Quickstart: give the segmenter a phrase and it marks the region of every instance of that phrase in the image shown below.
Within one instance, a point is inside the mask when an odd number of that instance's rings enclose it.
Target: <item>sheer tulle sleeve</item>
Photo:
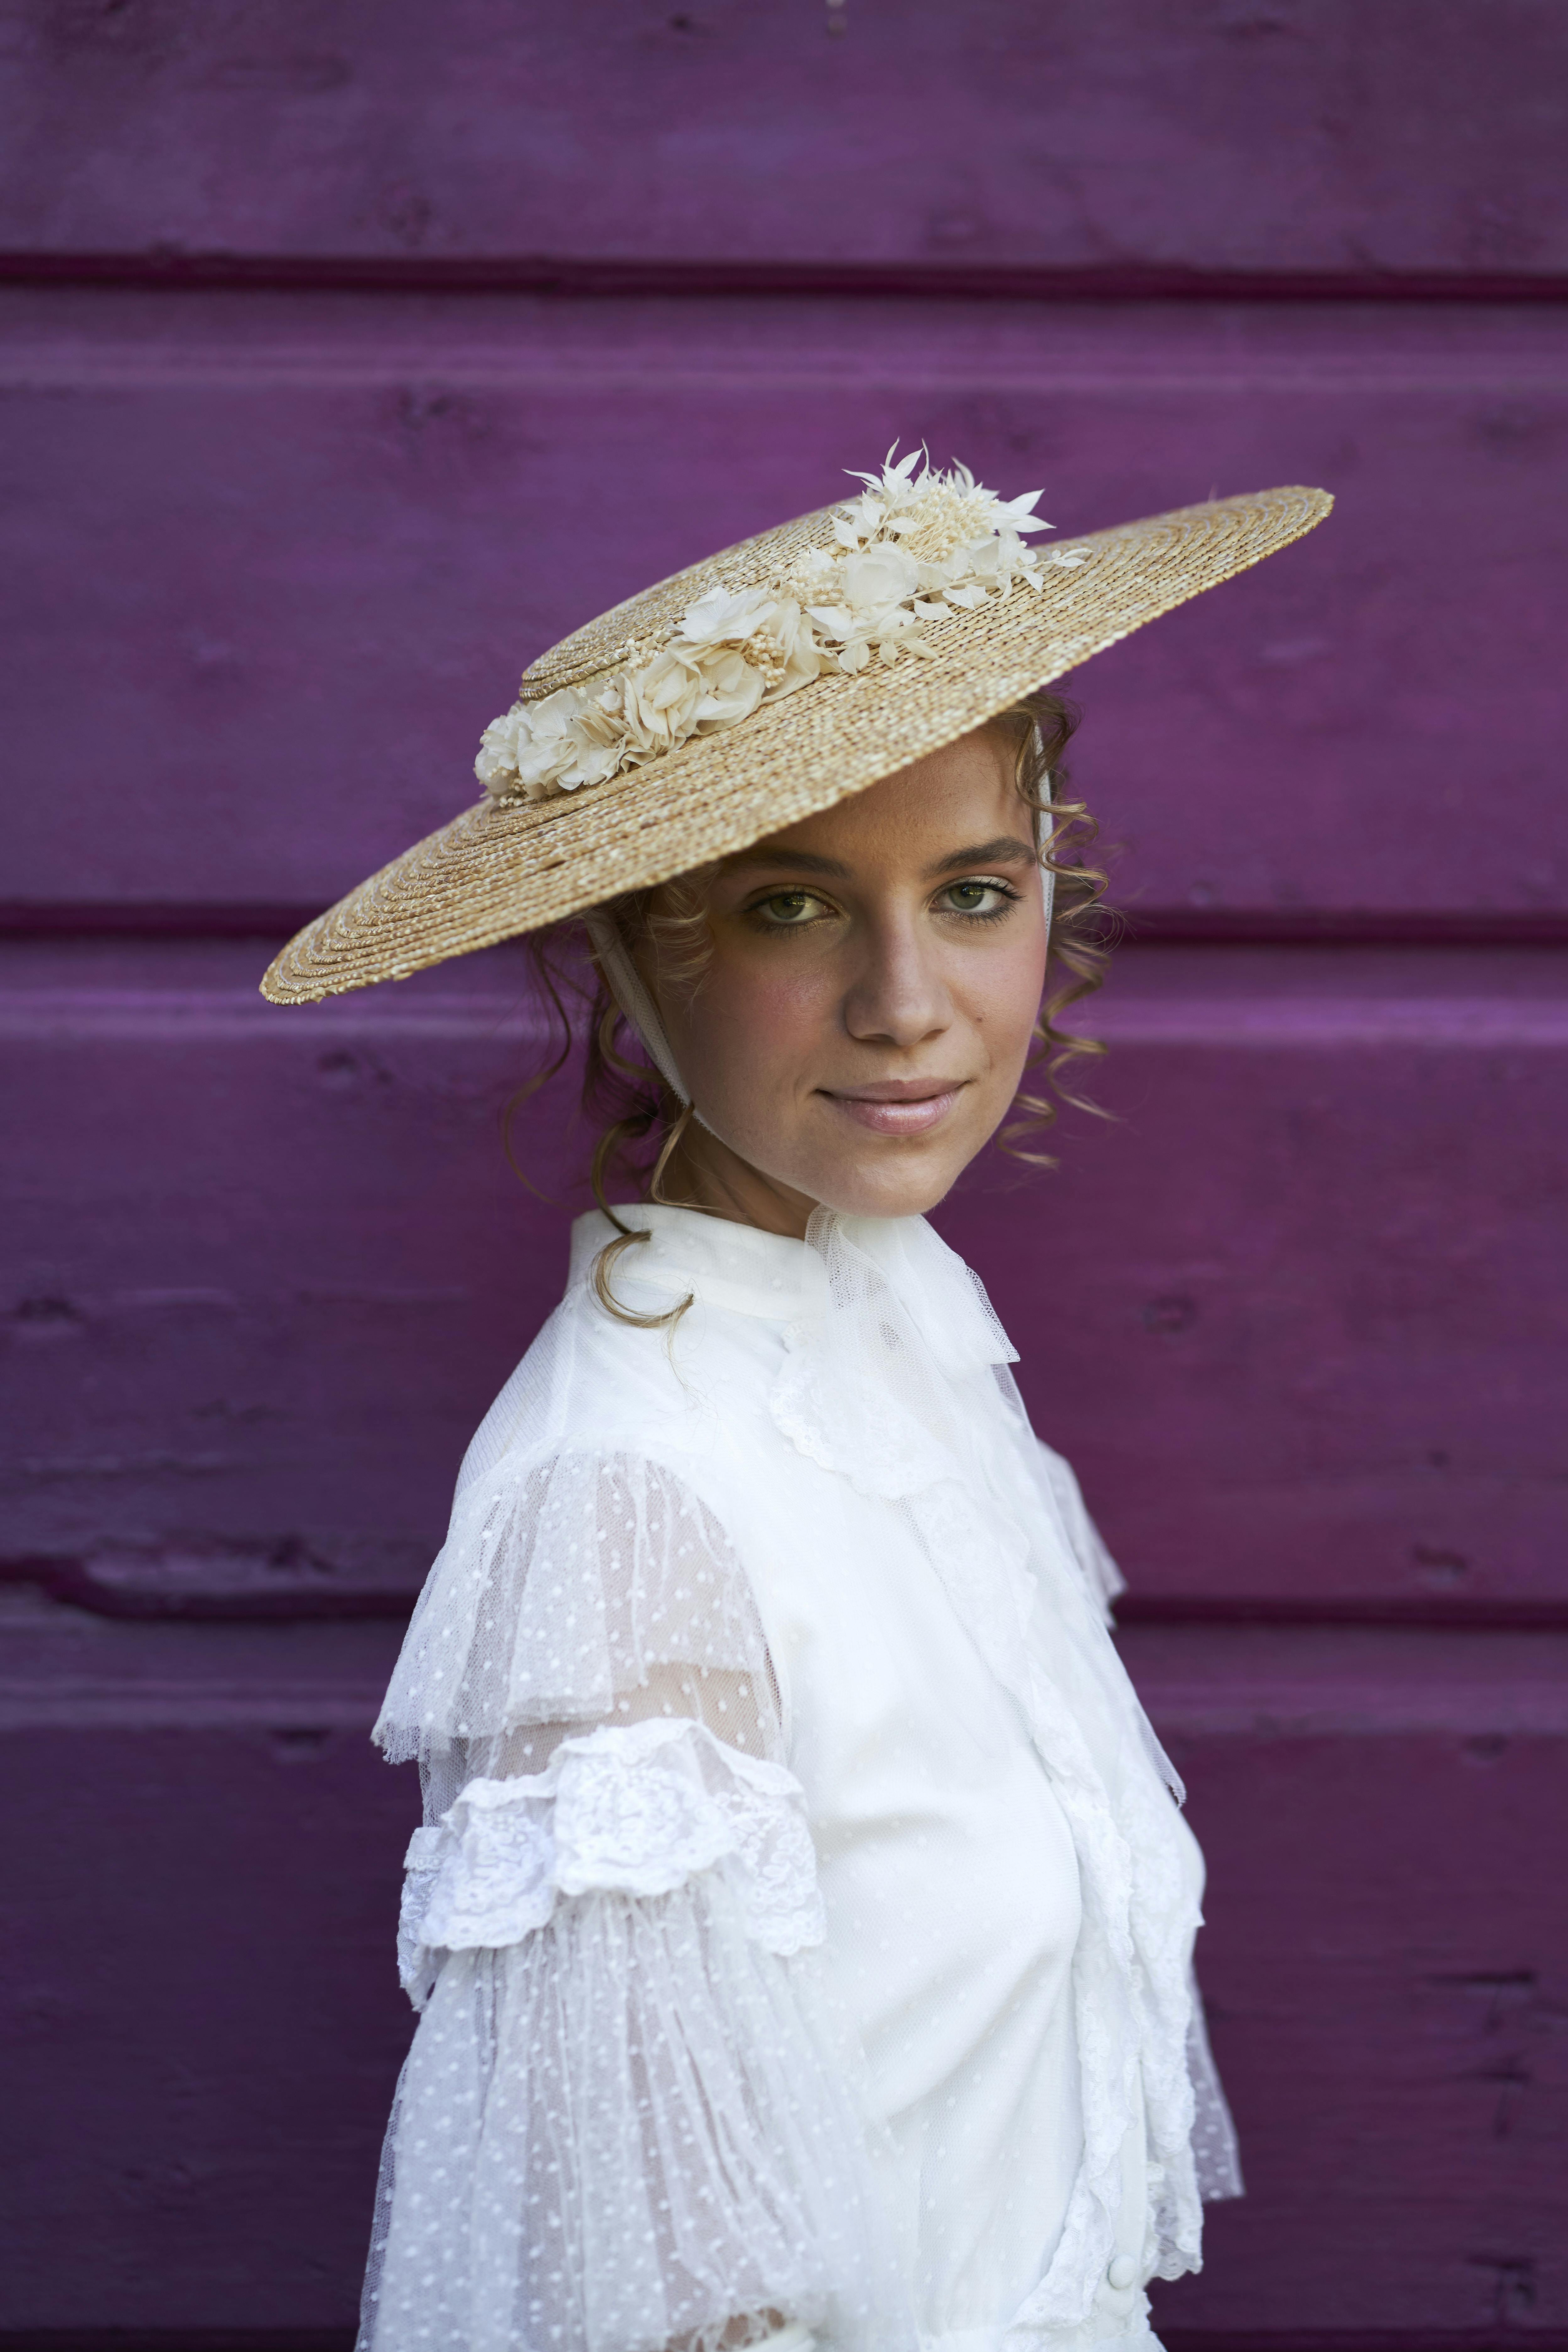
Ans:
[[[860,2352],[906,2352],[897,2266],[876,2210],[850,2056],[818,2005],[810,1955],[825,1931],[802,1793],[784,1766],[775,1685],[744,1572],[713,1517],[668,1467],[622,1455],[563,1455],[514,1471],[503,1459],[467,1477],[377,1725],[386,1752],[421,1760],[427,1817],[409,1853],[399,1949],[405,1981],[422,2015],[386,2139],[360,2352],[650,2352],[747,2342],[794,2321]]]
[[[426,1582],[374,1732],[389,1760],[418,1758],[443,1811],[468,1777],[538,1772],[559,1738],[606,1721],[627,1723],[652,1713],[705,1722],[727,1744],[752,1755],[782,1754],[782,1731],[764,1640],[745,1573],[715,1518],[671,1469],[637,1454],[567,1453],[517,1469],[506,1458],[477,1472],[466,1464],[446,1543]]]

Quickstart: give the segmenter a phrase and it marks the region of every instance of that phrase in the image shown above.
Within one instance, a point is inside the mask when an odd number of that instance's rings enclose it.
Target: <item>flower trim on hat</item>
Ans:
[[[1004,598],[1021,583],[1038,593],[1046,565],[1074,566],[1084,558],[1067,552],[1047,556],[1023,544],[1020,534],[1052,528],[1032,514],[1038,490],[1005,502],[977,483],[966,467],[934,473],[917,450],[894,466],[890,451],[880,475],[854,473],[868,487],[834,517],[834,549],[814,548],[763,585],[734,593],[718,585],[694,600],[654,655],[513,708],[485,729],[474,772],[489,795],[499,801],[540,801],[591,785],[663,756],[694,737],[718,732],[828,671],[855,675],[876,657],[890,667],[904,654],[931,657],[921,624]]]

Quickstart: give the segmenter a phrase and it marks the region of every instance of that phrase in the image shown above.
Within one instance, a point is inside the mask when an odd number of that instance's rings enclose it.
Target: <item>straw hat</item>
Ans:
[[[964,472],[917,472],[910,458],[863,479],[865,494],[753,537],[660,583],[565,638],[526,670],[514,709],[487,731],[478,767],[487,796],[365,881],[289,942],[260,983],[272,1003],[299,1003],[397,977],[528,931],[742,849],[950,743],[1132,631],[1298,539],[1329,513],[1332,499],[1315,488],[1284,488],[1189,507],[1038,551],[1023,545],[1035,499],[1000,502]]]

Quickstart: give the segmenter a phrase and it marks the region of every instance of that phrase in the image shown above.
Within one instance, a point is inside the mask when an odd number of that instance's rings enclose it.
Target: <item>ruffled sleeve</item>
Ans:
[[[496,1468],[468,1485],[405,1646],[378,1731],[390,1751],[421,1758],[428,1813],[409,1851],[399,1944],[404,1980],[422,2014],[387,2135],[360,2352],[714,2352],[795,2322],[852,2352],[908,2352],[913,2341],[869,2173],[852,2056],[818,2002],[812,1957],[825,1927],[801,1790],[784,1765],[775,1686],[745,1576],[718,1524],[668,1468],[623,1455]]]
[[[390,1760],[419,1759],[444,1811],[466,1779],[539,1772],[559,1738],[606,1721],[628,1723],[643,1716],[689,1717],[705,1723],[728,1745],[754,1755],[782,1755],[782,1725],[763,1631],[744,1569],[711,1513],[672,1468],[634,1454],[570,1452],[465,1469],[446,1543],[425,1584],[374,1734]]]
[[[665,1895],[710,1872],[721,1873],[731,1885],[748,1937],[776,1955],[792,1955],[823,1941],[825,1922],[800,1786],[783,1767],[731,1750],[694,1720],[664,1717],[566,1740],[539,1777],[470,1781],[437,1827],[416,1831],[407,1861],[398,1956],[406,1990],[422,2008],[447,1953],[514,1947],[550,1923],[563,1901],[595,1893]]]

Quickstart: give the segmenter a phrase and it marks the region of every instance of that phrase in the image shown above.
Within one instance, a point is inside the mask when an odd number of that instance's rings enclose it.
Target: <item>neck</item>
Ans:
[[[672,1203],[697,1209],[710,1215],[787,1237],[804,1240],[809,1220],[818,1204],[807,1195],[763,1173],[708,1129],[690,1121],[666,1161],[659,1187],[661,1198]]]

